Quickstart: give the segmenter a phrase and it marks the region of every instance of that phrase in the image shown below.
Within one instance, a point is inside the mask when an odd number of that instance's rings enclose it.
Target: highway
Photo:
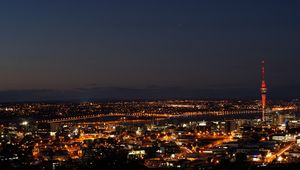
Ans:
[[[289,144],[279,150],[275,153],[272,154],[272,155],[265,159],[265,162],[268,163],[272,163],[274,160],[275,159],[280,156],[285,152],[291,148],[291,147],[295,145],[295,143],[293,142]]]

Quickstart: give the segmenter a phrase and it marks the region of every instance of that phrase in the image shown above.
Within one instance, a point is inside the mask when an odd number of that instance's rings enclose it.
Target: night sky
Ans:
[[[0,3],[0,101],[76,100],[83,101],[101,99],[149,99],[182,98],[198,99],[207,98],[259,98],[260,74],[260,62],[264,59],[266,63],[266,77],[270,98],[298,98],[300,86],[300,53],[299,49],[300,41],[300,1],[266,0],[240,1],[222,0],[218,1],[182,0],[118,0],[60,0],[56,1],[48,0],[7,0]]]

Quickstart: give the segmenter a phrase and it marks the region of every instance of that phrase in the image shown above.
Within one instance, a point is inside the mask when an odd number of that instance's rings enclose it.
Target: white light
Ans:
[[[155,152],[159,153],[162,153],[162,150],[158,150]]]
[[[255,162],[260,161],[260,158],[253,158],[253,162],[254,160]]]
[[[21,123],[21,125],[26,126],[28,125],[28,121],[25,121]]]
[[[206,122],[204,121],[202,122],[201,123],[200,121],[199,126],[206,126]]]
[[[281,162],[282,160],[283,162],[283,157],[281,156],[280,155],[277,159],[277,161]]]
[[[54,137],[56,134],[56,132],[50,132],[50,136]]]

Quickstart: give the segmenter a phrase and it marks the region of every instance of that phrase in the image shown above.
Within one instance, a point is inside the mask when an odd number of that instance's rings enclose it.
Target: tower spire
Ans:
[[[264,76],[265,73],[264,62],[265,64],[264,60],[260,63],[262,63],[262,80],[264,80],[265,74]]]

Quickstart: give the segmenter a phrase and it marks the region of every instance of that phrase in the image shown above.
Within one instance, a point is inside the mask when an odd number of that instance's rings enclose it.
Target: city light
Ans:
[[[28,121],[23,121],[21,124],[21,125],[26,126],[28,125]]]

